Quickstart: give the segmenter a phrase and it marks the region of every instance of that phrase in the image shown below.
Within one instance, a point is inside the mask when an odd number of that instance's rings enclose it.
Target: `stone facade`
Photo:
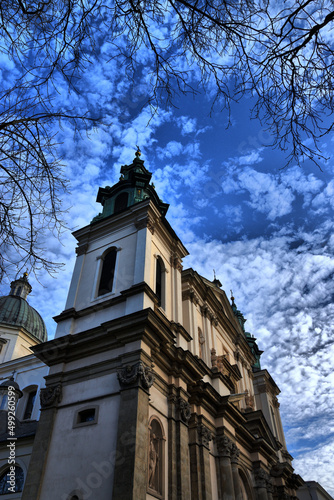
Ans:
[[[160,201],[149,182],[150,175],[137,154],[133,164],[122,168],[122,178],[114,187],[100,190],[99,198],[104,211],[89,225],[75,232],[78,243],[77,258],[65,310],[55,318],[58,324],[56,339],[32,347],[37,359],[49,367],[45,388],[41,394],[41,414],[22,496],[22,500],[142,500],[158,498],[164,500],[266,500],[294,499],[302,480],[294,474],[284,438],[277,397],[279,390],[267,371],[259,367],[260,352],[255,339],[245,332],[243,316],[228,299],[218,280],[209,281],[192,269],[182,269],[182,260],[188,253],[165,218],[168,206]],[[100,294],[99,284],[105,271],[110,274],[107,291]],[[104,263],[110,250],[116,251],[116,260],[111,270]]]

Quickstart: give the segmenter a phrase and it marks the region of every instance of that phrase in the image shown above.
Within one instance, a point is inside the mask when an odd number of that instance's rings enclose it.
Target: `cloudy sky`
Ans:
[[[103,116],[102,123],[87,134],[74,135],[70,125],[66,124],[57,132],[66,175],[71,183],[71,194],[63,197],[64,207],[68,207],[67,221],[72,230],[87,224],[101,210],[95,199],[99,187],[117,182],[121,165],[132,161],[137,143],[141,149],[145,165],[153,174],[153,181],[160,197],[171,206],[166,216],[191,255],[184,260],[184,268],[192,267],[205,277],[213,280],[213,268],[228,296],[232,288],[238,307],[247,318],[246,329],[256,337],[262,351],[262,367],[268,369],[280,388],[281,411],[289,451],[294,457],[293,468],[306,480],[316,480],[334,496],[332,461],[334,446],[333,388],[334,324],[334,259],[333,254],[334,158],[322,163],[322,171],[310,162],[300,168],[292,164],[287,168],[284,154],[270,148],[271,136],[259,122],[250,119],[251,100],[245,99],[231,107],[230,127],[227,113],[217,110],[210,115],[210,93],[176,97],[175,107],[162,107],[153,116],[147,103],[147,71],[150,61],[148,55],[133,84],[115,60],[110,60],[109,46],[101,45],[99,56],[87,70],[79,84],[82,93],[69,95],[64,85],[59,81],[58,98],[69,103],[77,110],[93,109]],[[75,257],[75,240],[69,231],[64,233],[60,243],[49,235],[45,241],[46,256],[66,264],[56,278],[41,274],[39,283],[31,275],[32,292],[29,301],[41,314],[46,322],[50,339],[55,333],[55,324],[52,317],[63,311]],[[328,136],[322,146],[323,154],[331,156],[333,138]],[[1,294],[8,294],[8,283],[1,284]]]

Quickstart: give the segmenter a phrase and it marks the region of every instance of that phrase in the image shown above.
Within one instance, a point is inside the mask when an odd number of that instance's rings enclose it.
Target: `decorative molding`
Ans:
[[[198,424],[197,430],[199,441],[200,444],[205,446],[208,447],[209,447],[209,443],[212,439],[212,433],[204,424],[200,424],[199,426]]]
[[[170,258],[170,263],[173,268],[179,270],[181,273],[183,269],[182,261],[177,255],[173,254]]]
[[[231,463],[235,463],[237,464],[239,460],[240,451],[238,447],[233,442],[231,449]]]
[[[41,389],[40,394],[40,398],[41,408],[44,409],[49,407],[54,406],[61,402],[62,396],[62,390],[61,383],[57,385],[51,386],[44,388]]]
[[[265,382],[263,383],[257,387],[258,393],[265,393],[269,392],[269,385]]]
[[[121,385],[126,386],[133,385],[138,382],[140,383],[143,388],[148,389],[153,385],[155,378],[153,371],[141,361],[140,361],[134,365],[128,365],[118,371],[118,379]]]
[[[191,302],[196,306],[199,304],[200,300],[199,296],[198,296],[193,288],[191,288],[184,290],[182,293],[182,300],[185,300],[190,299]]]
[[[200,310],[203,316],[206,317],[207,317],[207,316],[209,312],[209,308],[207,304],[205,302],[200,308]]]
[[[171,405],[175,405],[175,406],[179,413],[179,417],[184,423],[188,423],[189,420],[191,416],[191,407],[189,403],[184,399],[182,397],[172,394],[168,396],[168,401]]]
[[[140,229],[148,228],[151,233],[154,234],[155,228],[157,224],[157,222],[152,216],[148,215],[146,217],[138,219],[137,220],[135,223],[135,226],[137,230],[142,230]]]
[[[272,403],[275,408],[279,408],[280,406],[280,404],[277,397],[275,395],[272,399]]]
[[[79,256],[85,254],[88,248],[88,244],[87,243],[82,245],[77,246],[75,250],[78,257]]]
[[[268,474],[263,468],[259,467],[254,471],[255,485],[256,488],[266,488],[270,478]]]
[[[213,315],[212,322],[215,327],[217,327],[219,323],[218,319],[216,315]]]
[[[218,454],[222,457],[230,457],[231,455],[232,447],[233,443],[232,442],[226,435],[222,435],[217,437],[216,442]]]
[[[169,404],[174,405],[176,405],[177,400],[177,396],[174,394],[170,394],[167,399]]]
[[[177,401],[177,407],[179,411],[181,419],[182,420],[186,423],[188,423],[189,420],[191,415],[191,409],[190,405],[187,401],[180,397],[179,397]]]

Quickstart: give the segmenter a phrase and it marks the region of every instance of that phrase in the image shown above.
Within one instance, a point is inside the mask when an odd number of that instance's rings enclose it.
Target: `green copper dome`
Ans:
[[[31,290],[31,287],[27,279],[27,274],[25,273],[22,277],[16,280],[11,283],[11,291],[9,296],[0,297],[0,324],[3,324],[16,327],[21,327],[38,340],[42,342],[47,341],[47,333],[45,324],[41,316],[33,307],[29,305],[25,298]]]

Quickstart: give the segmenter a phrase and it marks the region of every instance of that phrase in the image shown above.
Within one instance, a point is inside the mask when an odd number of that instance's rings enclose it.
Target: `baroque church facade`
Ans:
[[[13,282],[10,296],[0,298],[0,498],[31,500],[293,500],[304,481],[294,471],[285,441],[277,397],[280,391],[270,374],[260,363],[261,352],[254,337],[245,330],[245,319],[232,298],[228,299],[218,279],[208,280],[192,269],[183,269],[182,260],[188,252],[165,218],[168,206],[159,199],[138,151],[131,165],[122,167],[119,183],[100,189],[96,200],[102,204],[102,211],[90,224],[74,233],[77,243],[77,258],[64,311],[55,318],[57,329],[55,338],[47,342],[44,322],[25,300],[31,288],[26,275]],[[16,492],[9,491],[8,448],[8,386],[15,392],[16,416]]]

